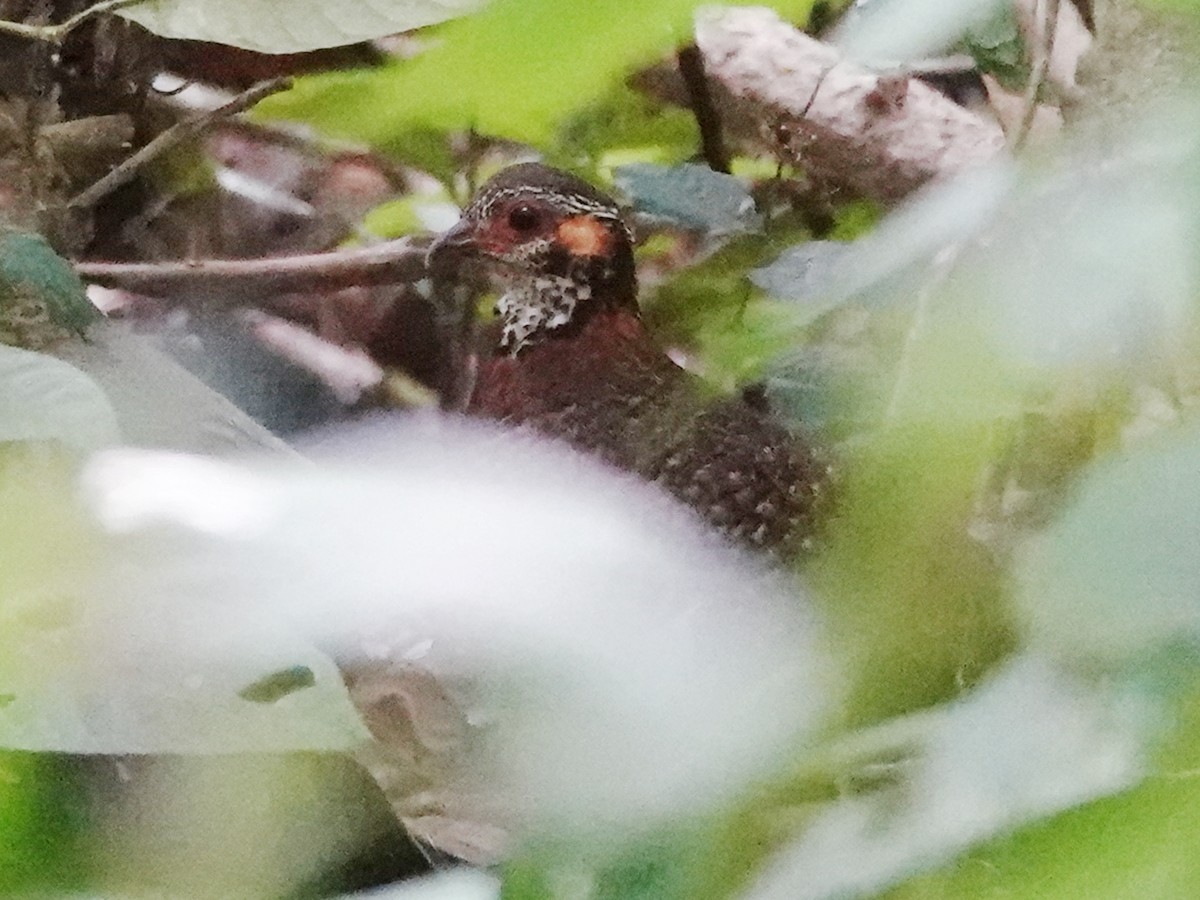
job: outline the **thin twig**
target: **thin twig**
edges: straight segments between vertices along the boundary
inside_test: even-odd
[[[145,2],[145,0],[104,0],[55,25],[29,25],[24,23],[0,20],[0,33],[56,45],[61,45],[71,32],[94,17]]]
[[[349,405],[357,404],[366,395],[379,389],[384,382],[385,373],[361,347],[344,347],[326,340],[298,324],[257,310],[247,310],[241,316],[262,343],[279,355],[316,376],[329,387],[342,403]]]
[[[1060,0],[1046,0],[1046,10],[1043,25],[1043,39],[1039,41],[1023,101],[1022,114],[1018,127],[1012,138],[1012,146],[1016,149],[1020,149],[1028,137],[1036,114],[1039,94],[1046,77],[1052,57],[1059,15]]]
[[[171,126],[76,196],[68,203],[72,207],[90,207],[135,177],[139,170],[156,158],[198,134],[215,122],[245,111],[267,96],[289,89],[292,84],[291,78],[277,78],[258,84],[239,94],[221,106],[198,114]]]
[[[703,156],[709,167],[715,171],[728,174],[730,170],[730,155],[724,140],[721,122],[707,81],[703,57],[694,42],[679,50],[677,54],[677,64],[688,94],[691,107],[699,129]]]
[[[151,295],[169,295],[186,288],[190,292],[201,292],[205,289],[221,289],[227,292],[269,294],[334,289],[373,284],[413,283],[426,276],[425,247],[405,237],[371,246],[320,253],[249,260],[209,260],[145,263],[76,263],[75,269],[83,279],[99,284]]]
[[[918,344],[924,337],[930,306],[937,290],[948,276],[961,249],[962,244],[953,244],[938,253],[932,263],[930,275],[917,293],[916,304],[898,361],[891,394],[883,417],[884,423],[890,423],[897,418],[901,408],[901,403],[907,396]]]

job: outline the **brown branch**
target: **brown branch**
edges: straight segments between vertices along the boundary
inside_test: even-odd
[[[765,8],[717,8],[697,15],[696,42],[728,130],[763,144],[763,122],[774,125],[766,145],[786,162],[799,166],[816,184],[887,202],[898,200],[928,181],[992,159],[1004,150],[1004,135],[996,122],[965,109],[918,80],[879,74],[843,57],[837,48],[805,35]]]
[[[677,62],[680,74],[687,90],[691,107],[699,129],[703,156],[709,167],[715,171],[728,174],[730,170],[730,155],[723,137],[721,121],[708,86],[703,57],[695,44],[691,44],[677,51]]]
[[[289,89],[292,83],[290,78],[277,78],[256,85],[234,97],[222,106],[195,115],[168,128],[70,201],[72,207],[90,207],[135,177],[138,171],[152,161],[175,147],[197,135],[216,122],[245,111],[267,96]]]
[[[362,285],[415,282],[426,276],[424,246],[407,238],[403,238],[366,247],[311,254],[248,260],[209,260],[141,263],[78,262],[74,266],[81,277],[94,283],[152,295],[170,294],[183,289],[195,292],[214,288],[251,294],[271,294],[317,290],[330,290]]]
[[[24,23],[0,20],[0,34],[4,34],[57,45],[61,45],[72,31],[98,15],[113,12],[145,2],[145,0],[103,0],[56,25],[29,25]]]

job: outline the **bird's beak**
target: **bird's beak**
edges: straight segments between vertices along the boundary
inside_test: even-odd
[[[478,250],[474,224],[466,219],[460,219],[455,225],[437,237],[427,251],[426,262],[429,268],[439,267],[471,255]]]

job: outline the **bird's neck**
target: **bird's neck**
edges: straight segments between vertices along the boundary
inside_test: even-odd
[[[527,347],[544,341],[570,337],[578,333],[593,317],[601,312],[622,309],[637,315],[637,287],[632,252],[627,250],[613,260],[596,260],[576,266],[562,274],[543,273],[511,282],[495,306],[501,322],[500,350],[514,357]]]

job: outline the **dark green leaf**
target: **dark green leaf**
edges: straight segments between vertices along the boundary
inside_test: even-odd
[[[256,703],[272,703],[299,690],[312,687],[316,684],[316,678],[312,670],[306,666],[294,666],[267,675],[239,691],[238,696],[248,701]]]
[[[762,225],[762,219],[746,186],[740,179],[715,171],[703,165],[685,164],[670,167],[644,163],[620,166],[614,173],[614,181],[631,199],[640,212],[674,222],[683,226],[717,235],[758,231]]]
[[[0,341],[36,348],[61,336],[81,335],[90,324],[101,317],[87,298],[84,286],[68,262],[57,255],[46,241],[38,235],[0,229]]]

